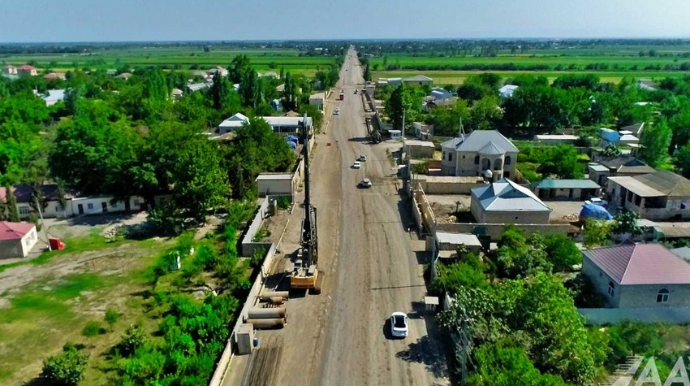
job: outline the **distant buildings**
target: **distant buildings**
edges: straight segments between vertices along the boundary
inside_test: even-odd
[[[23,65],[19,67],[18,66],[17,71],[18,75],[22,75],[37,76],[38,72],[36,68],[32,66],[28,65]]]
[[[3,67],[3,74],[10,75],[18,75],[18,71],[17,67],[11,65],[7,65]]]
[[[300,122],[304,120],[304,117],[300,116],[293,117],[287,116],[278,117],[268,116],[260,117],[268,123],[275,132],[284,133],[294,133],[298,132]],[[220,123],[218,129],[221,135],[226,133],[235,131],[240,127],[249,122],[249,118],[240,113],[238,113]],[[307,117],[307,126],[311,131],[312,123],[312,119]]]
[[[503,85],[499,90],[499,96],[504,99],[507,99],[512,97],[514,93],[519,87],[520,86],[514,85]]]

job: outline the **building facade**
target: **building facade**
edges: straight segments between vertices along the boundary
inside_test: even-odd
[[[442,152],[442,174],[454,176],[482,176],[491,181],[497,181],[504,178],[515,178],[518,149],[510,141],[497,131],[488,130],[486,131],[475,131],[447,141],[441,144]]]

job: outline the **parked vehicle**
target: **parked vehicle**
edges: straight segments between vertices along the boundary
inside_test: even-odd
[[[372,184],[370,180],[371,179],[365,178],[363,179],[362,179],[358,185],[358,187],[363,188],[368,188],[372,187]]]
[[[360,169],[361,167],[361,163],[359,161],[355,161],[352,166],[353,169]]]
[[[363,154],[361,154],[360,156],[359,154],[358,161],[363,161],[363,162],[367,161],[367,156]]]

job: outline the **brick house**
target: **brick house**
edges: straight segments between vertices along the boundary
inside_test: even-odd
[[[454,138],[442,143],[442,174],[453,176],[483,176],[492,181],[497,181],[504,178],[515,178],[515,167],[519,150],[505,137],[496,130],[477,130],[469,134]]]
[[[658,244],[643,244],[625,243],[620,245],[583,251],[583,264],[582,271],[592,282],[597,291],[606,297],[608,307],[617,308],[683,307],[690,307],[690,264]]]

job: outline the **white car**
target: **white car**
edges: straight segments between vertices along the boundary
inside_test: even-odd
[[[358,185],[361,188],[371,188],[372,186],[372,184],[369,178],[363,178]]]
[[[409,320],[406,314],[402,312],[393,312],[390,318],[391,329],[391,333],[393,337],[404,338],[408,336],[408,328]]]
[[[355,161],[352,166],[353,169],[360,169],[361,167],[361,163],[359,161]]]

